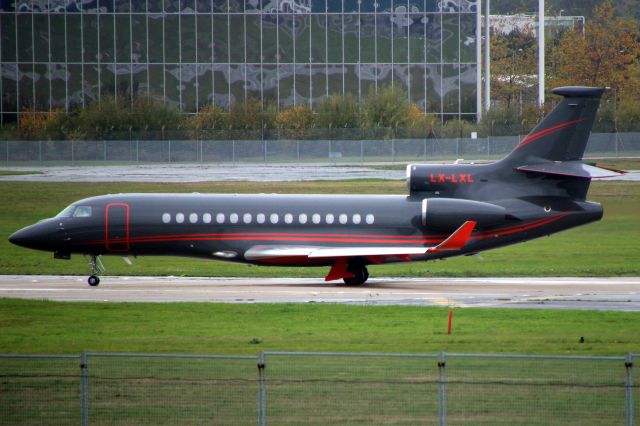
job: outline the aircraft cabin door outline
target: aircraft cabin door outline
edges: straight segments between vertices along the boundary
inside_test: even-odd
[[[130,245],[129,232],[130,210],[129,205],[125,203],[112,203],[105,206],[105,246],[107,251],[112,252],[125,252],[129,250]]]

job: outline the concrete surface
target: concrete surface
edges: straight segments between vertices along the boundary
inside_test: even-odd
[[[70,276],[0,276],[0,297],[64,301],[133,302],[175,302],[182,301],[238,303],[337,303],[367,305],[409,305],[474,307],[545,308],[640,311],[640,277],[603,278],[372,278],[365,286],[355,287],[325,283],[320,279],[298,278],[187,278],[165,277],[129,277],[105,276],[98,287],[88,287],[86,277]]]

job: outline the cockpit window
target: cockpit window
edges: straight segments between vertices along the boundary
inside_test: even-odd
[[[74,212],[73,213],[73,217],[91,217],[92,211],[91,207],[89,206],[77,206]]]
[[[71,217],[75,209],[75,205],[71,205],[67,207],[62,211],[55,216],[58,217],[60,218],[63,217]]]

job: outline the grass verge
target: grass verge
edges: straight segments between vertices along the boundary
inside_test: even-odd
[[[432,353],[436,352],[599,355],[620,355],[630,352],[640,352],[640,312],[509,309],[455,309],[452,335],[446,333],[448,309],[436,307],[361,306],[322,304],[276,304],[150,303],[91,303],[32,301],[1,299],[0,304],[0,353],[30,353],[77,354],[83,351],[224,354],[255,355],[262,351],[324,351],[357,352]],[[578,343],[581,336],[585,338],[585,343]]]
[[[456,258],[436,262],[372,266],[369,272],[374,276],[620,276],[640,275],[640,225],[640,184],[633,182],[594,182],[590,194],[590,199],[601,202],[606,214],[602,221],[531,242],[482,253],[483,260],[469,257]],[[71,261],[53,261],[51,254],[15,247],[6,240],[11,233],[42,218],[53,216],[71,202],[93,195],[120,192],[304,193],[401,194],[406,192],[404,182],[375,180],[355,180],[332,182],[223,182],[176,184],[127,183],[48,183],[0,182],[0,198],[9,202],[0,204],[0,274],[87,274],[89,269],[84,258],[75,255]],[[197,259],[145,257],[137,259],[131,267],[116,257],[105,257],[107,274],[122,275],[229,276],[263,276],[324,277],[327,268],[292,268],[260,267]]]

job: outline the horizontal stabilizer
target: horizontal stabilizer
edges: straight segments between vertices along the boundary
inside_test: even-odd
[[[622,175],[624,172],[606,169],[589,165],[579,161],[567,161],[565,162],[548,162],[517,167],[514,169],[520,171],[562,176],[583,178],[587,179],[600,178],[608,178]]]

